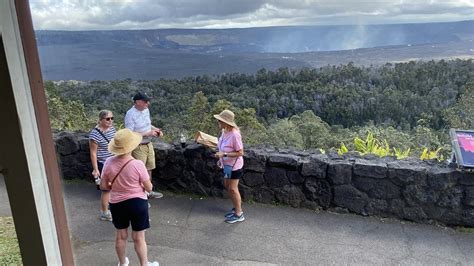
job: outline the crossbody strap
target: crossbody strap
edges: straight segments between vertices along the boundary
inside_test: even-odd
[[[236,157],[235,161],[232,167],[232,169],[233,169],[240,156],[239,156],[237,157]]]
[[[232,169],[233,169],[238,160],[241,156],[237,156],[239,157],[234,157],[236,158],[234,164],[232,165]],[[224,161],[222,159],[222,165],[224,165]],[[231,157],[227,157],[225,158],[229,158]]]
[[[108,144],[110,142],[102,132],[96,127],[97,128],[93,128],[107,141]]]
[[[126,162],[115,176],[111,182],[110,187],[112,188],[113,183],[114,183],[118,176],[122,171],[128,163],[129,163],[133,160],[135,159],[130,159],[130,160]]]

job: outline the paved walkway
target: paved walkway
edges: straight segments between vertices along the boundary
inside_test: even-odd
[[[244,204],[245,215],[247,220],[242,223],[231,225],[223,222],[223,214],[230,206],[229,200],[185,196],[166,193],[164,198],[151,200],[151,227],[147,232],[147,238],[150,260],[158,260],[161,265],[263,265],[267,264],[300,265],[356,264],[373,265],[411,265],[415,264],[434,265],[474,265],[474,234],[462,233],[449,229],[394,220],[324,212],[316,212],[304,209],[258,204]],[[92,184],[76,183],[65,185],[65,199],[76,262],[77,265],[116,265],[117,261],[114,249],[114,229],[111,223],[97,220],[99,193]],[[0,216],[10,216],[4,184],[1,179]],[[128,254],[132,265],[137,265],[137,259],[133,249],[133,243],[129,241]]]

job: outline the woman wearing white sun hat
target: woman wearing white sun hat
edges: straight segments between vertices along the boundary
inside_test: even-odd
[[[132,238],[134,242],[135,250],[140,261],[140,265],[160,265],[156,261],[152,263],[148,262],[147,253],[147,245],[145,239],[145,230],[149,228],[148,200],[145,191],[150,192],[152,189],[152,184],[146,168],[142,161],[134,159],[131,154],[134,149],[139,145],[142,139],[141,135],[128,129],[120,129],[108,145],[109,150],[114,156],[107,159],[104,165],[100,187],[100,189],[110,189],[110,209],[112,216],[113,223],[116,229],[116,237],[115,246],[117,255],[119,259],[119,265],[128,265],[129,261],[126,255],[126,247],[128,236],[128,228],[131,223],[132,231]]]

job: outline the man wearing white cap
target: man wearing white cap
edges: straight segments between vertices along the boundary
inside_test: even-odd
[[[154,148],[151,141],[153,137],[159,137],[163,136],[162,130],[152,125],[148,107],[151,99],[146,93],[138,92],[133,96],[134,105],[127,112],[124,121],[126,129],[127,128],[142,135],[143,139],[140,144],[132,153],[133,157],[144,162],[151,179],[152,176],[152,170],[156,168]],[[162,193],[154,191],[151,191],[148,197],[159,198],[163,197]]]

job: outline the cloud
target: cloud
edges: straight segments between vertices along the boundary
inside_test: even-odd
[[[68,0],[31,0],[30,3],[35,29],[80,30],[176,28],[219,28],[300,25],[376,24],[385,23],[425,22],[467,20],[474,20],[474,0],[379,0],[362,1],[344,0],[302,0],[298,1],[278,0],[198,0]]]

